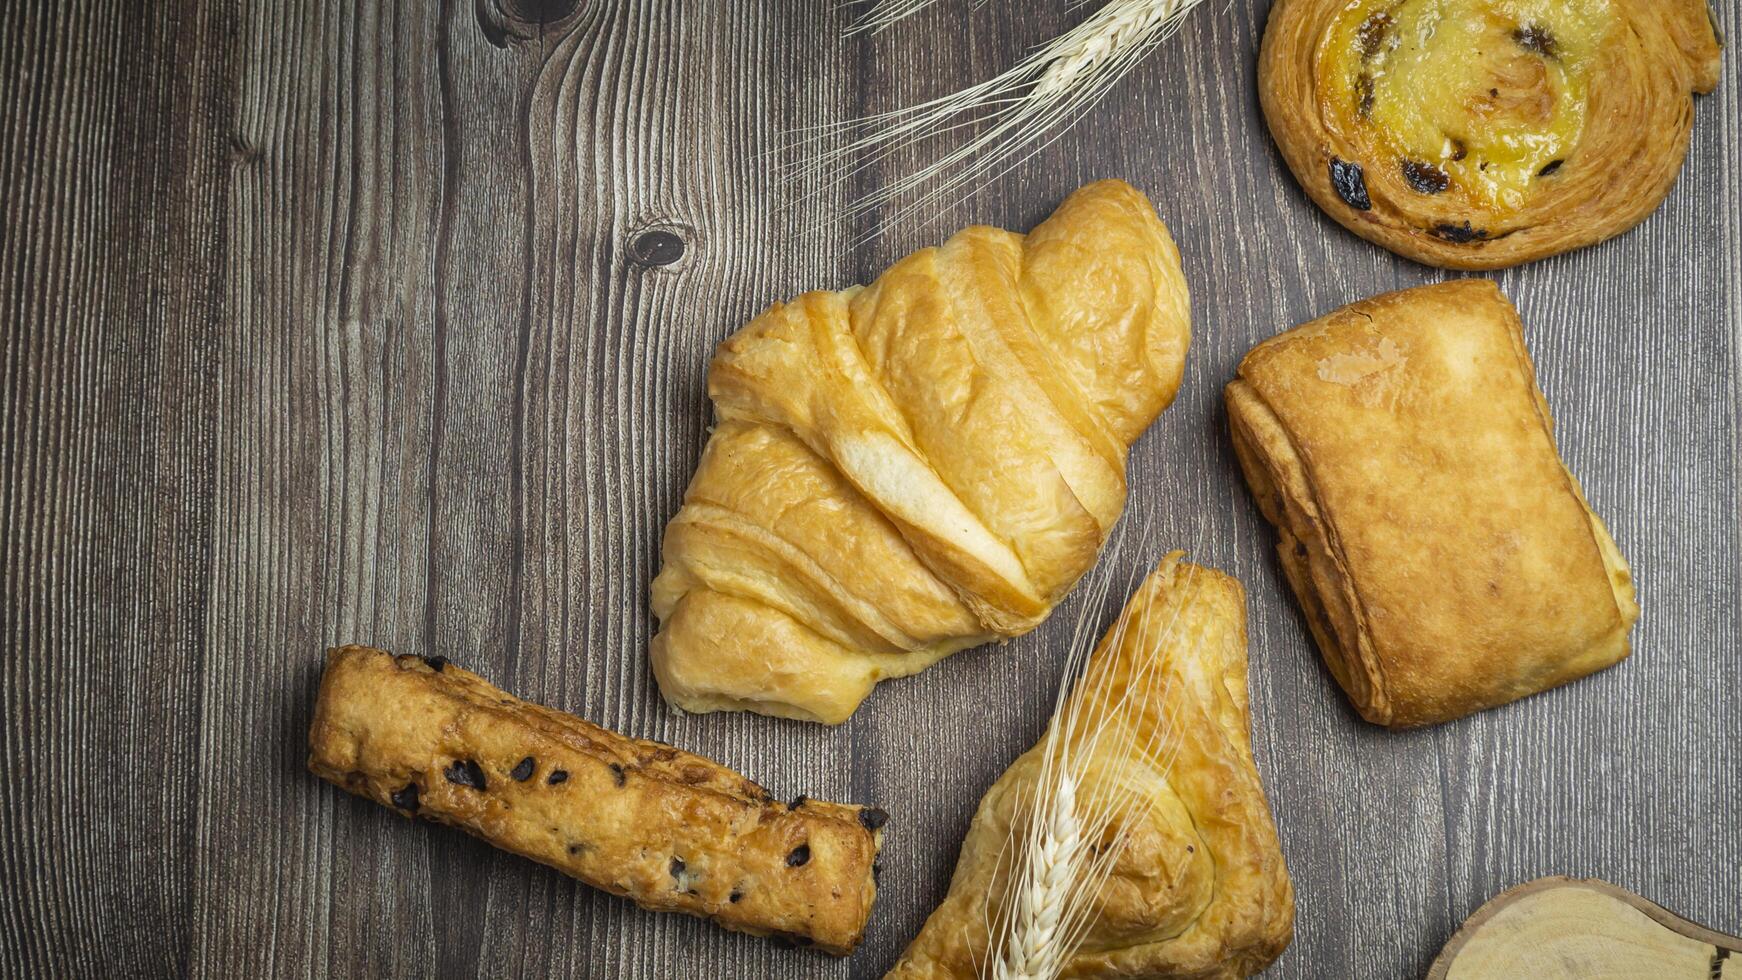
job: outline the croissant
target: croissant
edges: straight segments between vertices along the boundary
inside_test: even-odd
[[[1189,337],[1188,296],[1176,246],[1146,197],[1121,181],[1102,181],[1078,190],[1028,236],[975,226],[893,265],[869,287],[811,293],[772,307],[718,347],[707,380],[718,419],[678,513],[669,523],[650,603],[661,624],[649,653],[667,702],[686,711],[744,710],[829,723],[845,721],[878,681],[915,673],[956,650],[1034,629],[1092,563],[1125,504],[1125,452],[1178,391]]]
[[[1586,246],[1628,230],[1659,206],[1676,179],[1687,149],[1693,116],[1692,92],[1709,92],[1719,80],[1720,46],[1705,0],[1278,0],[1270,14],[1260,56],[1259,83],[1264,117],[1291,171],[1317,205],[1354,233],[1417,262],[1458,269],[1495,269]]]
[[[1091,657],[1081,679],[1040,744],[1014,762],[982,798],[971,824],[946,896],[887,976],[896,980],[926,980],[1027,974],[1057,946],[1040,930],[1023,930],[1024,913],[1046,911],[1082,927],[1082,943],[1065,949],[1057,970],[1032,973],[1077,978],[1227,978],[1249,976],[1271,963],[1292,940],[1293,892],[1251,749],[1243,588],[1234,578],[1181,561],[1178,553],[1168,556],[1147,578]],[[1034,898],[1037,892],[1058,896],[1059,889],[1033,888],[1026,873],[1039,853],[1067,868],[1071,848],[1028,843],[1037,801],[1056,796],[1068,773],[1088,855],[1113,854],[1098,876],[1092,870],[1066,876],[1087,899],[1086,905]],[[1026,950],[1023,965],[1012,963],[1011,948]],[[1117,818],[1096,821],[1093,814],[1110,810]]]

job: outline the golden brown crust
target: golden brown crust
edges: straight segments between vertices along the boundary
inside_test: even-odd
[[[1557,455],[1547,406],[1538,390],[1516,312],[1490,281],[1461,280],[1374,297],[1279,335],[1250,351],[1226,393],[1236,453],[1264,516],[1279,529],[1279,557],[1329,668],[1363,716],[1379,725],[1412,726],[1448,720],[1577,679],[1627,656],[1627,633],[1637,614],[1628,566]]]
[[[1249,976],[1270,964],[1291,941],[1294,905],[1292,888],[1251,749],[1246,680],[1245,594],[1238,581],[1215,570],[1183,563],[1178,553],[1168,556],[1140,587],[1092,656],[1087,677],[1106,671],[1111,684],[1080,683],[1071,700],[1089,698],[1084,717],[1109,726],[1101,730],[1079,791],[1086,799],[1102,779],[1132,789],[1143,802],[1127,823],[1130,841],[1094,900],[1090,926],[1081,947],[1064,965],[1061,977],[1229,978]],[[1008,842],[1037,790],[1046,740],[1009,767],[981,800],[945,898],[887,976],[907,980],[979,977],[990,957],[988,923],[998,921],[1012,866]],[[1135,684],[1142,695],[1120,703],[1121,696]],[[1094,738],[1085,724],[1078,741]]]
[[[1126,450],[1178,390],[1189,333],[1187,295],[1175,245],[1146,197],[1121,181],[1102,181],[1079,190],[1028,236],[977,226],[900,260],[868,287],[810,293],[772,307],[718,347],[707,380],[719,420],[678,513],[668,526],[651,604],[662,625],[649,652],[666,700],[687,711],[746,710],[835,724],[846,719],[879,680],[916,673],[954,650],[1033,629],[1091,564],[1124,505]]]
[[[882,811],[821,801],[780,804],[756,783],[710,760],[655,742],[628,738],[575,717],[509,696],[476,675],[446,663],[349,645],[329,651],[310,733],[310,770],[341,787],[405,814],[456,826],[504,850],[525,856],[646,907],[708,917],[728,928],[845,954],[859,942],[876,894],[874,865],[881,843]]]
[[[1708,92],[1718,80],[1720,47],[1705,0],[1606,0],[1563,7],[1558,17],[1577,20],[1589,43],[1578,57],[1554,48],[1555,24],[1515,24],[1517,6],[1483,0],[1279,0],[1271,10],[1260,56],[1260,98],[1266,121],[1290,169],[1315,203],[1351,231],[1405,257],[1431,265],[1460,269],[1497,269],[1594,244],[1631,228],[1653,211],[1671,189],[1686,153],[1693,116],[1692,92]],[[1488,20],[1490,52],[1477,69],[1464,57],[1444,82],[1400,85],[1420,103],[1414,115],[1440,118],[1442,138],[1413,160],[1401,159],[1375,119],[1373,75],[1363,68],[1374,56],[1348,54],[1350,43],[1383,51],[1382,37],[1417,7],[1430,6],[1434,17],[1479,9]],[[1469,190],[1485,179],[1462,139],[1508,112],[1522,129],[1505,146],[1533,145],[1559,126],[1566,147],[1535,163],[1528,179],[1501,202]],[[1460,27],[1431,42],[1461,49],[1484,41],[1463,41]],[[1348,16],[1372,18],[1352,33],[1344,21]],[[1360,57],[1352,84],[1346,60]],[[1552,7],[1537,14],[1555,22]],[[1432,35],[1432,15],[1420,21]],[[1425,44],[1412,35],[1403,46]]]

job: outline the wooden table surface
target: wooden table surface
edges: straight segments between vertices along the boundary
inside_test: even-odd
[[[924,220],[840,222],[844,200],[922,161],[907,156],[834,192],[781,180],[769,153],[786,130],[927,98],[991,74],[1073,21],[1064,1],[952,0],[879,37],[842,38],[848,15],[834,0],[229,2],[0,6],[0,339],[5,652],[0,671],[0,971],[9,976],[877,977],[941,897],[973,806],[986,785],[1042,731],[1074,605],[1033,634],[881,688],[849,723],[833,729],[743,715],[678,717],[660,701],[647,664],[647,582],[705,436],[704,366],[712,346],[773,300],[868,279],[897,257],[973,221],[1026,229],[1081,182],[1120,175],[1149,192],[1178,238],[1194,297],[1194,343],[1181,396],[1132,453],[1130,516],[1248,585],[1256,747],[1298,894],[1296,937],[1271,977],[1416,977],[1466,914],[1503,887],[1545,873],[1602,876],[1719,930],[1742,930],[1742,558],[1737,468],[1742,259],[1742,83],[1732,51],[1718,92],[1701,100],[1683,179],[1656,214],[1624,238],[1495,276],[1521,308],[1566,459],[1633,563],[1645,606],[1630,661],[1573,686],[1429,731],[1393,735],[1360,722],[1317,660],[1232,458],[1218,392],[1251,344],[1354,298],[1446,277],[1350,237],[1309,204],[1282,166],[1257,114],[1253,69],[1265,0],[1211,0],[1065,138],[980,194]],[[528,698],[717,757],[775,790],[878,804],[892,811],[880,896],[863,947],[848,961],[787,950],[683,917],[653,915],[449,830],[411,823],[307,775],[304,743],[322,648],[343,640],[446,655]],[[685,243],[675,263],[644,262],[659,228]],[[1721,4],[1722,28],[1742,34],[1736,5]]]

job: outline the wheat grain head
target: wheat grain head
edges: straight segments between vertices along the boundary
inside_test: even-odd
[[[992,79],[917,105],[792,133],[778,152],[787,157],[779,168],[789,180],[813,185],[804,201],[833,190],[863,171],[940,136],[968,130],[974,134],[926,164],[850,202],[845,211],[850,218],[905,200],[886,220],[897,220],[928,208],[940,216],[939,204],[975,180],[995,180],[1059,138],[1153,47],[1177,29],[1184,16],[1204,0],[1110,0],[1083,21]],[[881,0],[849,30],[880,30],[927,6],[932,0]]]
[[[1141,737],[1125,719],[1135,703],[1163,703],[1169,676],[1159,655],[1139,656],[1132,669],[1120,677],[1114,655],[1095,661],[1090,622],[1104,601],[1111,576],[1097,575],[1088,588],[1048,730],[1040,746],[1039,769],[1031,795],[1018,794],[1007,841],[995,865],[1002,867],[1007,852],[1013,862],[995,915],[988,893],[989,975],[1000,980],[1053,980],[1092,928],[1095,901],[1128,842],[1128,822],[1140,816],[1145,801],[1131,778],[1131,766],[1160,766],[1164,772],[1172,757],[1172,722],[1168,718]],[[1194,595],[1191,587],[1196,568],[1186,565],[1186,580],[1171,608],[1158,613],[1153,602],[1121,613],[1104,644],[1116,654],[1133,629],[1138,649],[1150,651],[1169,641]],[[1103,567],[1118,567],[1118,558],[1104,560]]]

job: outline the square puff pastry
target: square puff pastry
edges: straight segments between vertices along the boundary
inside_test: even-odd
[[[1280,561],[1330,670],[1366,720],[1402,728],[1451,720],[1571,681],[1616,663],[1628,654],[1628,632],[1638,613],[1629,568],[1556,452],[1549,410],[1536,384],[1516,310],[1491,282],[1474,278],[1395,292],[1353,304],[1253,348],[1225,391],[1236,455],[1265,517],[1278,528]]]

